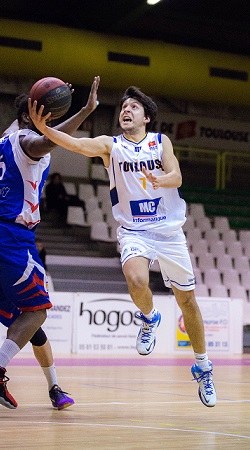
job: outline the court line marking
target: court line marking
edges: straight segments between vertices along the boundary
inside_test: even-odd
[[[149,405],[147,406],[154,405],[181,405],[200,404],[200,400],[196,400],[178,401],[162,401],[142,402],[138,401],[130,402],[113,401],[109,402],[78,402],[74,404],[74,408],[84,407],[91,406],[91,407],[96,406],[112,406],[116,405],[121,406],[142,406]],[[47,403],[23,403],[19,404],[19,410],[21,406],[22,407],[28,407],[33,408],[31,407],[41,408],[48,407],[52,410],[56,411],[56,409],[52,408],[50,402]],[[217,405],[226,403],[226,404],[230,403],[234,404],[237,403],[242,404],[246,403],[250,403],[250,400],[244,400],[246,399],[238,400],[227,399],[217,400]],[[0,404],[0,408],[4,407],[6,412],[6,408]],[[206,409],[209,410],[209,408]],[[69,410],[72,411],[72,409]]]
[[[186,433],[197,434],[204,434],[217,436],[230,437],[244,439],[249,440],[250,436],[237,434],[238,433],[230,433],[214,431],[198,430],[194,430],[176,427],[155,427],[151,426],[129,425],[115,424],[97,423],[71,422],[67,422],[35,421],[20,421],[16,419],[13,423],[18,424],[52,425],[57,425],[55,426],[61,425],[65,426],[69,425],[73,426],[105,428],[117,428],[142,430],[146,430],[163,431],[167,432],[170,431]],[[10,423],[10,421],[6,420],[1,420],[1,423]]]

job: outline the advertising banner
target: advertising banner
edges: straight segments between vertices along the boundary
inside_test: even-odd
[[[138,310],[131,300],[129,294],[113,294],[91,293],[77,293],[76,297],[74,325],[74,331],[73,350],[75,353],[94,354],[136,354],[135,345],[141,322],[135,315]],[[168,307],[167,296],[157,296],[154,300],[155,307],[161,311],[162,317],[162,323],[157,332],[157,353],[166,353],[168,348],[167,333],[167,325],[169,314]]]
[[[199,305],[203,319],[205,332],[205,341],[207,350],[214,352],[235,352],[242,351],[242,334],[243,330],[242,321],[242,301],[238,299],[236,300],[232,300],[228,298],[200,298],[197,300]],[[186,332],[182,313],[176,302],[175,313],[175,321],[176,325],[175,340],[175,349],[185,351],[191,349],[191,345],[190,340]],[[235,313],[237,310],[237,319],[234,321]]]
[[[72,350],[73,316],[74,310],[74,293],[62,292],[51,292],[50,296],[53,307],[47,311],[47,318],[42,326],[42,327],[50,341],[54,353],[70,354]],[[0,346],[6,337],[7,328],[0,323]],[[23,353],[32,353],[32,347],[29,342],[21,351]]]
[[[53,306],[47,313],[47,318],[42,327],[47,335],[50,341],[54,353],[70,354],[72,350],[73,317],[75,308],[74,305],[74,293],[66,292],[51,292],[50,296]]]
[[[50,340],[54,354],[69,354],[73,353],[87,355],[137,355],[136,346],[136,339],[142,321],[135,316],[138,309],[131,300],[128,294],[85,293],[51,292],[51,298],[53,306],[49,311],[43,328]],[[204,323],[206,347],[209,352],[236,353],[241,354],[243,350],[243,303],[241,299],[219,298],[204,298],[197,298],[200,307]],[[189,338],[186,332],[182,313],[173,295],[160,295],[154,297],[154,305],[161,313],[162,319],[156,335],[156,345],[154,353],[165,355],[184,352],[184,353],[193,352]],[[6,329],[0,322],[0,346],[6,337]],[[20,352],[33,352],[30,342]]]
[[[247,123],[229,120],[220,120],[207,117],[191,116],[186,114],[166,113],[162,111],[159,111],[155,128],[156,131],[167,135],[175,146],[194,147],[202,149],[207,149],[241,151],[249,151],[250,147],[250,125]]]

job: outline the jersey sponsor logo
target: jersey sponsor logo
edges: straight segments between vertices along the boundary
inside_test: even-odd
[[[137,217],[154,216],[157,214],[157,208],[161,197],[154,199],[149,199],[151,200],[146,199],[135,201],[130,201],[131,212],[133,216],[133,217]]]
[[[148,143],[148,147],[151,149],[149,150],[156,150],[157,149],[157,145],[155,141],[151,141]]]

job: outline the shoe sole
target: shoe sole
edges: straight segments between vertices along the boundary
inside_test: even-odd
[[[7,407],[9,409],[15,409],[18,407],[16,406],[15,406],[5,401],[3,400],[5,399],[1,399],[0,402],[1,405]]]
[[[59,406],[54,406],[52,403],[53,408],[58,409],[56,410],[61,410],[71,406],[75,403],[73,402],[74,403],[66,402],[65,403]]]
[[[214,404],[210,404],[205,402],[203,399],[200,389],[198,391],[199,397],[202,403],[207,407],[213,407],[216,405]]]

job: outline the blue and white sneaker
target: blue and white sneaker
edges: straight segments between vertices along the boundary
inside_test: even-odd
[[[161,321],[161,315],[159,311],[155,309],[155,313],[152,319],[147,319],[141,312],[135,315],[137,318],[142,320],[142,324],[139,331],[137,338],[136,345],[137,352],[141,355],[147,355],[151,353],[155,347],[156,339],[155,335],[158,327]]]
[[[209,368],[205,369],[201,369],[197,364],[194,364],[191,369],[191,372],[195,380],[198,382],[199,386],[198,393],[201,401],[205,406],[210,407],[214,407],[216,403],[216,390],[214,384],[212,380],[212,374],[213,366],[211,361],[208,361],[209,365]]]

